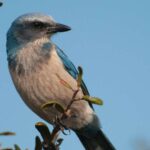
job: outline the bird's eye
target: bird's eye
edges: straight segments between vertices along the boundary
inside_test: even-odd
[[[35,23],[34,21],[32,25],[36,28],[43,28],[44,26],[45,25],[41,22],[36,21]]]

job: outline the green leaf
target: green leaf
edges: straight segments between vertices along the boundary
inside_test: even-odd
[[[81,87],[82,81],[83,71],[82,67],[79,66],[78,68],[79,74],[78,72],[77,82],[77,86],[80,87]]]
[[[0,133],[0,136],[14,136],[15,134],[16,133],[12,132],[6,131],[8,132],[4,132]]]
[[[46,104],[42,105],[42,109],[43,109],[47,108],[52,107],[56,109],[57,109],[57,111],[61,112],[59,113],[64,113],[65,109],[62,105],[54,100],[50,100],[52,101],[45,103]]]
[[[100,98],[88,96],[89,95],[84,95],[82,99],[83,99],[94,104],[101,105],[103,105],[103,102]]]
[[[21,150],[21,148],[17,145],[15,144],[14,146],[15,150]]]

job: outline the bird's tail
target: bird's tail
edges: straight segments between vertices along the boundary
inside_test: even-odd
[[[99,130],[91,134],[90,130],[88,133],[84,134],[84,132],[76,132],[77,135],[81,142],[85,148],[87,150],[115,150],[114,146],[111,143],[108,139],[104,134],[100,128]]]

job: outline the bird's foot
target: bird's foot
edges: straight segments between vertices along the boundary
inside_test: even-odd
[[[59,126],[59,127],[61,131],[64,135],[68,135],[68,133],[65,132],[66,130],[69,131],[69,134],[70,134],[70,129],[65,125],[64,124],[62,120],[62,119],[57,116],[55,118],[54,124],[55,126]]]

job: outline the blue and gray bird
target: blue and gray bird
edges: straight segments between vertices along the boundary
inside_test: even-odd
[[[20,95],[24,101],[29,107],[32,111],[51,124],[53,124],[53,121],[56,115],[60,115],[58,111],[54,108],[48,109],[41,109],[41,106],[51,100],[55,100],[59,103],[65,107],[70,103],[73,94],[73,90],[65,86],[60,82],[60,78],[71,86],[75,91],[77,88],[77,84],[76,80],[78,73],[73,63],[69,59],[66,54],[51,41],[51,38],[55,33],[69,31],[71,28],[65,25],[61,24],[55,22],[52,17],[39,13],[29,13],[31,14],[26,14],[19,17],[13,22],[7,34],[7,49],[8,63],[11,76],[15,86]],[[79,101],[72,104],[69,114],[69,117],[63,120],[63,124],[74,131],[77,135],[84,146],[86,150],[115,150],[115,149],[106,137],[102,131],[100,127],[98,118],[95,113],[92,107],[88,102],[84,101]],[[77,98],[82,98],[84,94],[89,95],[89,93],[83,81],[82,82],[81,88],[77,95]]]

